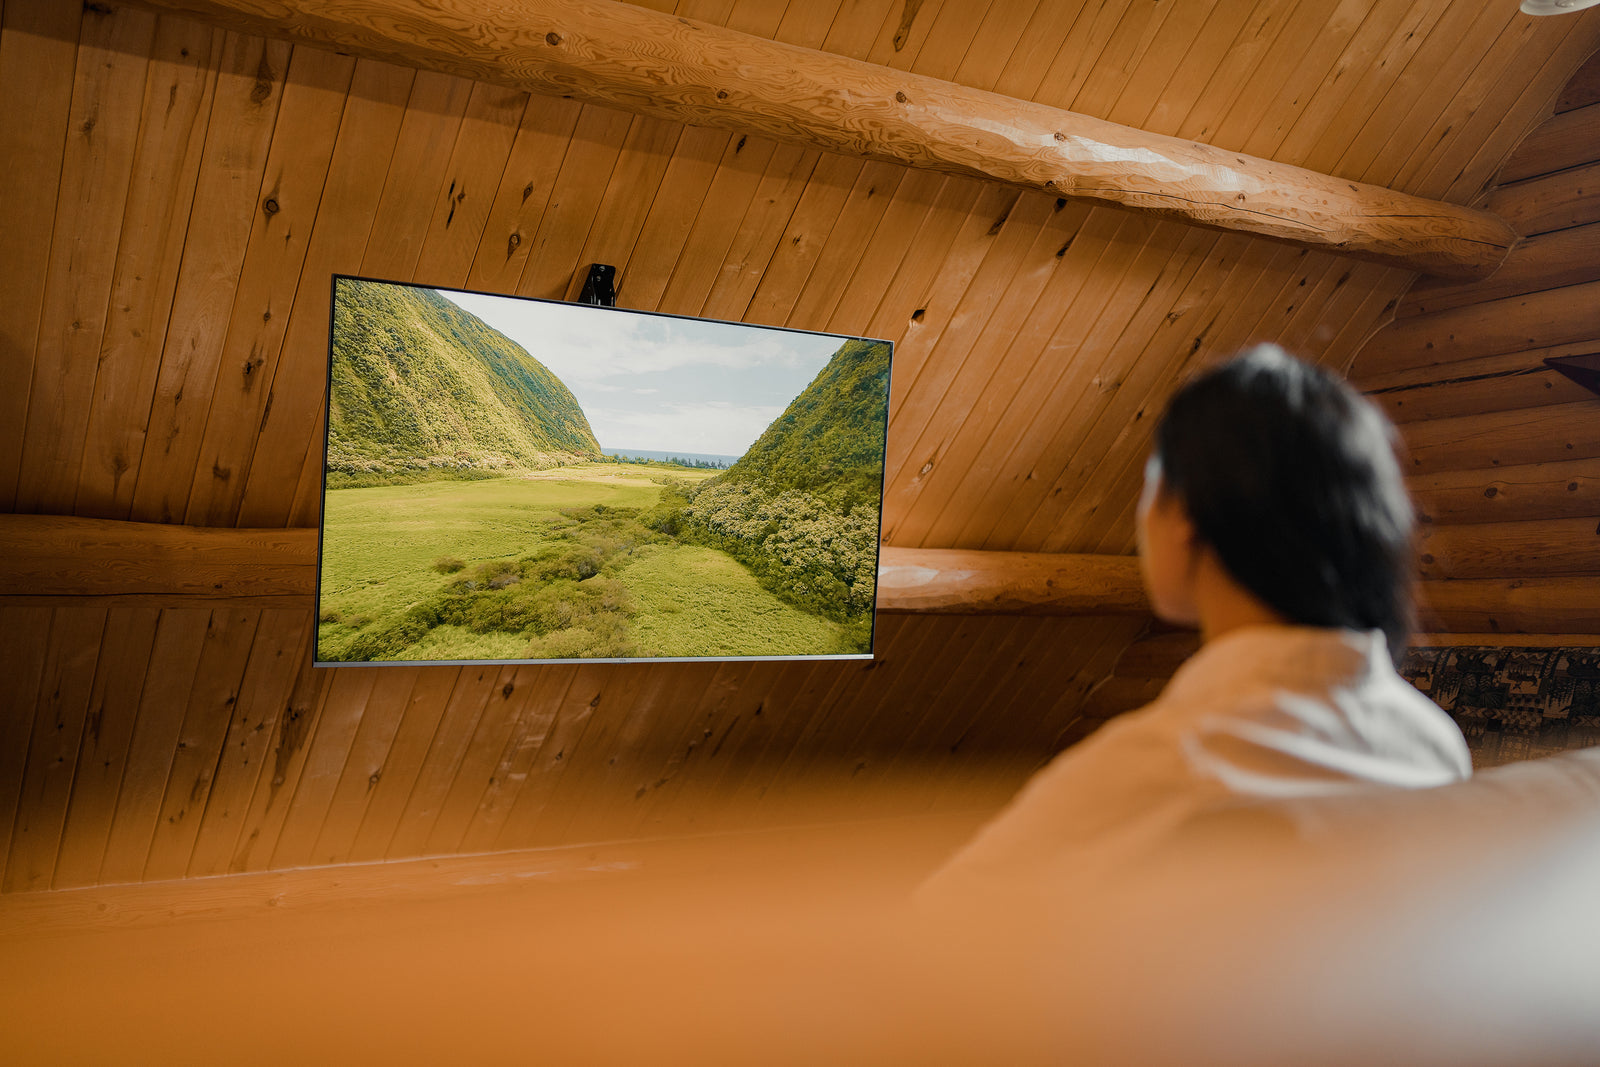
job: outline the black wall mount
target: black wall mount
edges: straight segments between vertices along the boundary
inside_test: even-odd
[[[1542,362],[1546,365],[1600,396],[1600,353],[1587,354],[1559,357],[1548,357]]]
[[[616,307],[616,267],[609,265],[596,263],[589,266],[587,276],[576,302],[605,307]]]

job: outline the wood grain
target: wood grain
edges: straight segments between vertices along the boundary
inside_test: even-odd
[[[1592,399],[1575,403],[1427,421],[1406,426],[1404,434],[1410,460],[1405,469],[1416,475],[1453,470],[1478,469],[1600,457],[1600,418],[1596,418],[1597,402]]]
[[[1519,368],[1478,376],[1453,376],[1439,383],[1383,392],[1371,397],[1394,422],[1402,424],[1433,418],[1444,418],[1581,401],[1594,395],[1541,361],[1524,357]]]
[[[1528,633],[1563,633],[1600,632],[1600,577],[1566,577],[1562,578],[1494,578],[1428,582],[1423,585],[1419,599],[1420,630]]]
[[[287,525],[300,473],[314,442],[320,440],[326,390],[327,334],[333,272],[358,273],[396,146],[415,72],[364,60],[357,64],[310,236],[280,354],[270,377],[263,375],[260,387],[267,393],[247,467],[231,471],[225,496],[239,504],[234,523],[241,526]]]
[[[1447,365],[1472,358],[1589,340],[1600,337],[1600,280],[1480,303],[1398,321],[1384,331],[1380,339],[1363,350],[1349,371],[1353,378],[1366,379],[1408,369]]]
[[[514,136],[510,152],[481,233],[480,244],[463,285],[468,289],[513,292],[526,266],[532,244],[582,107],[577,102],[531,97]]]
[[[587,105],[580,114],[536,232],[523,235],[530,249],[516,291],[520,295],[559,300],[568,292],[578,265],[577,261],[635,118],[615,109]]]
[[[103,646],[96,667],[94,685],[72,785],[71,798],[51,888],[90,885],[97,882],[124,773],[146,674],[150,666],[160,611],[155,608],[114,608],[108,612]]]
[[[1423,519],[1440,524],[1570,518],[1600,516],[1600,458],[1441,472],[1408,478],[1408,488]]]
[[[0,870],[7,866],[12,844],[32,731],[41,695],[40,691],[54,611],[51,607],[0,605],[0,668],[11,681],[0,696]]]
[[[142,878],[189,698],[199,664],[211,636],[209,608],[163,609],[155,638],[112,821],[97,879],[101,883],[133,882]]]
[[[140,125],[139,119],[156,17],[151,12],[123,8],[87,14],[74,81],[57,200],[37,343],[31,355],[33,369],[17,484],[15,511],[69,513],[75,496],[115,268],[117,244],[109,235],[120,234]]]
[[[1147,614],[1136,558],[1121,556],[882,547],[878,604],[880,611],[943,614]],[[117,559],[143,559],[145,576],[130,581],[173,591],[178,596],[193,588],[193,567],[185,561],[196,554],[208,558],[220,581],[198,592],[226,595],[237,587],[256,588],[261,570],[311,568],[315,546],[312,531],[197,530],[101,520],[8,515],[0,525],[0,544],[24,578],[43,551],[57,552],[60,539],[69,535],[78,551],[46,561],[74,560],[85,575],[114,571]],[[1586,511],[1593,505],[1580,492],[1592,481],[1592,457],[1579,463],[1507,469],[1512,479],[1534,478],[1539,499],[1569,497],[1581,502],[1564,506]],[[1574,520],[1560,519],[1561,527],[1539,525],[1540,548],[1508,544],[1506,551],[1549,560],[1551,568],[1570,558],[1578,573],[1589,573],[1585,560],[1592,549],[1576,538]],[[1483,493],[1476,474],[1420,482],[1425,507],[1452,488]],[[448,732],[474,731],[485,704],[471,696]],[[58,589],[69,591],[86,581],[59,568],[49,572]],[[490,747],[500,751],[521,713],[509,707],[504,717],[508,736]],[[1433,446],[1412,444],[1424,467],[1435,462]],[[1462,444],[1445,433],[1439,451],[1457,456]],[[1501,525],[1503,529],[1534,530],[1526,521]],[[1490,447],[1504,447],[1504,437],[1490,432]],[[1454,535],[1433,531],[1432,538],[1467,537],[1466,530]],[[1535,444],[1543,440],[1536,423],[1529,433]],[[1417,427],[1439,436],[1438,422]],[[1551,410],[1586,409],[1588,404],[1569,404]],[[150,565],[149,558],[163,553],[167,562]],[[449,791],[448,781],[426,788]],[[495,682],[486,672],[479,687]],[[1456,576],[1443,564],[1439,574]],[[280,562],[261,563],[270,554]],[[1507,414],[1525,420],[1524,411]],[[1477,553],[1492,559],[1492,549]],[[352,728],[361,718],[353,711]]]
[[[1541,365],[1545,358],[1592,354],[1600,349],[1600,337],[1546,348],[1522,349],[1452,363],[1448,367],[1432,366],[1415,367],[1379,373],[1354,380],[1353,384],[1371,394],[1396,393],[1482,377],[1488,377],[1529,370]],[[1381,327],[1368,343],[1381,346],[1384,334]]]
[[[91,607],[54,612],[33,721],[2,888],[6,893],[50,888],[69,804],[79,748],[89,710],[93,682],[107,618],[106,609]]]
[[[0,124],[0,157],[10,162],[0,169],[0,232],[5,234],[6,255],[0,258],[0,290],[8,295],[0,304],[0,507],[11,510],[16,494],[48,266],[77,57],[82,7],[49,0],[10,0],[0,15],[0,100],[24,102],[8,109],[7,121]]]
[[[1600,103],[1555,114],[1525,138],[1506,162],[1499,175],[1499,182],[1506,184],[1592,162],[1600,155]]]
[[[569,95],[692,124],[732,126],[849,155],[867,155],[947,172],[982,176],[1054,194],[1103,200],[1123,207],[1375,257],[1441,274],[1486,275],[1503,257],[1513,240],[1503,223],[1484,213],[1417,198],[1195,143],[1157,135],[920,75],[895,73],[876,66],[634,8],[585,0],[547,0],[509,12],[476,0],[455,0],[444,8],[409,0],[399,9],[350,7],[340,20],[301,0],[280,4],[271,19],[259,17],[247,3],[222,0],[161,0],[165,4],[253,32],[279,35],[550,95]],[[454,34],[452,26],[475,26],[472,38]]]
[[[1596,51],[1576,72],[1558,97],[1555,107],[1557,113],[1591,105],[1600,102],[1600,51]]]
[[[187,871],[229,727],[238,703],[242,681],[263,612],[258,608],[215,609],[178,733],[174,754],[141,878],[148,881],[182,877]]]
[[[479,83],[473,85],[461,126],[446,167],[448,182],[437,188],[428,228],[412,280],[455,287],[464,287],[484,240],[489,216],[505,179],[509,158],[529,102],[528,94]]]
[[[0,575],[9,596],[113,596],[172,595],[206,597],[259,596],[305,598],[314,592],[316,539],[314,530],[239,531],[51,516],[0,515]]]
[[[305,48],[289,54],[263,49],[256,69],[234,73],[218,120],[227,124],[202,177],[205,188],[197,197],[198,224],[211,239],[188,252],[150,420],[131,518],[215,526],[234,525],[244,475],[264,415],[298,285],[355,61]]]
[[[423,669],[406,703],[386,708],[359,732],[334,797],[357,790],[365,796],[360,822],[347,846],[340,838],[338,828],[320,838],[319,852],[342,855],[344,862],[365,862],[383,859],[452,694],[466,672],[462,667],[434,666]],[[388,732],[393,722],[394,733],[387,749],[379,752],[381,735]]]
[[[1556,288],[1600,279],[1600,258],[1593,250],[1600,245],[1600,222],[1545,233],[1520,242],[1502,266],[1489,278],[1474,283],[1464,284],[1429,278],[1420,278],[1397,307],[1396,318],[1404,318],[1551,288]]]
[[[164,345],[180,275],[204,155],[205,133],[224,59],[223,32],[168,16],[157,27],[138,126],[139,138],[131,170],[104,334],[101,340],[73,512],[116,519],[127,516],[134,495],[137,461],[143,450],[147,416],[160,362],[151,356]]]
[[[1541,577],[1600,574],[1600,508],[1590,517],[1426,526],[1420,539],[1421,574],[1426,578]]]
[[[1486,207],[1510,224],[1519,235],[1530,236],[1600,221],[1600,161],[1506,186],[1496,189]]]
[[[272,851],[286,819],[307,755],[308,742],[314,734],[332,672],[312,667],[310,656],[303,656],[289,698],[274,721],[270,748],[228,864],[229,873],[264,869],[269,865]]]
[[[938,612],[989,611],[1008,613],[1061,612],[1144,613],[1149,610],[1140,583],[1137,560],[1131,557],[1101,557],[1063,554],[994,552],[930,549],[886,549],[880,565],[879,602],[880,610]]]
[[[332,803],[354,737],[374,696],[389,697],[388,706],[402,703],[416,677],[417,668],[403,667],[397,670],[351,666],[329,671],[326,694],[319,709],[316,725],[305,743],[305,755],[282,825],[272,843],[271,867],[294,867],[315,864],[313,849],[326,819],[337,810]]]
[[[311,613],[270,607],[261,613],[260,623],[232,712],[186,872],[189,878],[227,873],[253,795],[264,779],[273,732],[281,717],[291,713],[292,692],[299,672],[310,657]]]

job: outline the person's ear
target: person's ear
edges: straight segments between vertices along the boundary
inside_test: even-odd
[[[1165,484],[1159,463],[1153,459],[1146,471],[1146,481],[1137,512],[1139,553],[1145,588],[1153,609],[1160,618],[1179,624],[1191,624],[1196,621],[1195,580],[1200,568],[1202,541],[1182,499]]]

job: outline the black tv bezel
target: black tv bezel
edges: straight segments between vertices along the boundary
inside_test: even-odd
[[[683,663],[869,661],[875,659],[878,617],[877,596],[882,553],[883,506],[887,488],[887,453],[895,343],[888,339],[687,315],[478,290],[338,272],[330,275],[323,412],[323,459],[319,480],[316,575],[311,640],[314,668],[386,666],[490,666]],[[326,500],[332,388],[333,322],[337,287],[340,279],[563,306],[584,308],[586,313],[615,313],[708,323],[791,334],[805,334],[889,345],[889,368],[885,380],[884,452],[881,460],[877,527],[874,543],[874,598],[867,652],[858,653],[770,655],[530,659],[526,658],[441,660],[321,660],[319,638]]]

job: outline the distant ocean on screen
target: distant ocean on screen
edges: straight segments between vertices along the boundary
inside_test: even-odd
[[[663,461],[672,458],[719,463],[730,466],[741,458],[740,456],[709,454],[681,451],[659,451],[619,448],[601,448],[603,455]]]

